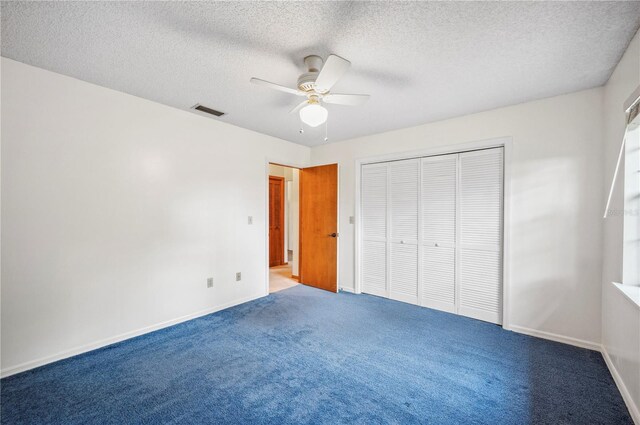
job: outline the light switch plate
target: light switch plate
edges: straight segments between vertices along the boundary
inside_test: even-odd
[[[354,216],[350,216],[349,218],[349,222],[350,224],[354,224],[355,222],[355,218]]]
[[[236,281],[240,281],[241,279],[241,272],[237,272],[236,275]]]
[[[251,225],[253,224],[253,218],[252,216],[248,216],[248,224]]]
[[[212,288],[213,286],[213,278],[211,277],[209,278],[207,278],[207,288]]]

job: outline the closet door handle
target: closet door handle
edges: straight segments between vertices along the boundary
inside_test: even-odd
[[[338,234],[334,232],[334,233],[329,234],[328,236],[331,237],[335,238],[339,235]]]

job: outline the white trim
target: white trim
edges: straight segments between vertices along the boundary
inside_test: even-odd
[[[264,262],[265,272],[264,295],[269,294],[270,277],[269,268],[269,222],[269,168],[270,162],[269,158],[265,158],[265,183],[264,181],[265,188],[264,223],[265,241]]]
[[[401,152],[387,154],[360,158],[356,159],[356,165],[359,165],[402,160],[449,154],[455,154],[470,151],[499,147],[503,147],[512,143],[512,138],[507,136],[497,138],[481,140],[470,142],[440,145],[433,147],[424,149]]]
[[[266,295],[260,294],[260,295],[241,298],[224,304],[203,310],[136,330],[132,331],[84,345],[49,356],[26,362],[10,367],[1,370],[0,375],[3,378],[38,367],[104,347],[113,344],[162,329],[220,311],[232,307],[264,297]]]
[[[510,249],[510,206],[511,198],[510,194],[511,182],[511,151],[513,142],[511,137],[501,137],[497,138],[453,144],[439,145],[431,148],[360,158],[355,160],[355,229],[355,241],[354,264],[355,272],[354,293],[358,294],[362,292],[360,259],[361,253],[361,210],[360,206],[361,200],[361,171],[362,165],[367,164],[450,154],[456,154],[468,151],[502,147],[503,151],[503,248],[502,256],[503,278],[503,304],[502,325],[503,329],[512,330],[509,321],[510,315],[508,314],[510,302],[510,266],[511,262]]]
[[[616,282],[610,282],[617,290],[623,294],[625,299],[629,301],[635,308],[640,308],[640,286],[626,285]]]
[[[640,408],[634,401],[613,363],[604,344],[601,347],[601,352],[608,368],[620,392],[632,418],[632,419],[636,425],[640,425]]]
[[[597,351],[601,351],[601,344],[580,339],[557,334],[553,333],[524,327],[516,325],[511,325],[510,330],[514,332],[549,340],[592,350]]]
[[[355,290],[353,288],[345,287],[340,287],[339,290],[340,291],[351,293],[355,293]]]

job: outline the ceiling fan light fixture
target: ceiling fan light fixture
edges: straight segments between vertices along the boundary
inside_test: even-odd
[[[327,109],[317,103],[313,103],[306,106],[300,109],[299,115],[302,122],[311,127],[316,127],[322,124],[327,121],[328,115]]]

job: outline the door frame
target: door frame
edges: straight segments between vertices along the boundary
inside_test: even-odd
[[[285,201],[286,191],[285,186],[286,182],[285,177],[269,175],[269,180],[275,180],[280,181],[281,186],[281,190],[280,215],[278,219],[280,224],[282,240],[281,247],[282,245],[282,263],[278,265],[285,265],[288,263],[286,254],[284,250],[285,244],[285,222],[286,224],[285,215]],[[270,216],[267,215],[268,227],[270,227]],[[271,244],[271,236],[268,232],[269,236],[269,243]],[[272,202],[269,198],[268,203]],[[271,246],[269,248],[269,253],[271,250]],[[270,199],[270,192],[269,197]]]
[[[264,207],[265,227],[264,248],[265,252],[264,259],[264,268],[265,272],[264,279],[264,288],[263,296],[269,295],[269,227],[268,223],[269,211],[269,165],[271,164],[300,170],[311,167],[335,164],[337,165],[337,184],[336,195],[338,200],[337,205],[337,231],[340,235],[340,164],[336,162],[303,165],[299,163],[293,163],[286,160],[270,157],[265,157],[264,168],[264,188],[265,198]],[[338,237],[337,249],[336,272],[336,281],[338,292],[341,290],[340,283],[340,237]],[[300,239],[300,228],[299,230],[299,241]],[[298,245],[299,255],[300,253],[300,248]],[[300,269],[298,275],[301,275]]]
[[[361,174],[363,165],[384,162],[401,160],[440,155],[459,153],[469,151],[503,147],[503,207],[502,242],[502,327],[507,330],[511,330],[509,313],[510,297],[511,254],[510,250],[511,208],[511,174],[512,136],[503,137],[460,143],[438,145],[424,149],[360,158],[355,160],[355,231],[354,276],[355,280],[354,291],[357,295],[362,293],[361,271]]]

